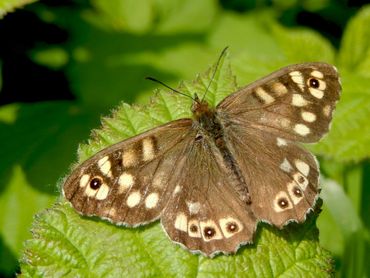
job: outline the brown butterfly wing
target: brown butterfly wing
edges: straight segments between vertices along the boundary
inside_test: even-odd
[[[162,225],[171,239],[192,251],[199,252],[211,256],[219,252],[228,253],[236,252],[237,248],[243,243],[252,242],[257,223],[254,215],[248,206],[238,196],[234,189],[236,181],[233,176],[232,171],[225,165],[222,155],[211,140],[206,137],[204,139],[194,143],[187,153],[186,161],[179,176],[173,176],[177,188],[164,211],[161,217]]]
[[[192,250],[210,256],[218,252],[230,253],[235,252],[242,243],[252,241],[256,225],[256,219],[250,210],[234,191],[235,181],[231,172],[224,164],[221,154],[207,135],[200,141],[196,140],[198,129],[190,119],[175,121],[114,145],[100,152],[77,167],[65,183],[63,190],[65,196],[77,211],[84,215],[95,215],[109,220],[114,223],[132,226],[142,225],[160,218],[166,232],[172,240]],[[102,183],[96,189],[92,183],[97,177]]]
[[[228,130],[228,135],[230,139],[230,150],[233,155],[238,166],[244,175],[246,183],[251,199],[250,208],[258,220],[270,222],[281,229],[284,225],[291,221],[302,222],[306,219],[307,212],[312,209],[319,193],[319,174],[318,165],[314,156],[292,141],[284,140],[273,135],[247,127],[240,128],[235,126],[231,126]]]
[[[158,219],[171,196],[176,184],[171,179],[171,177],[180,175],[188,146],[195,135],[192,126],[192,120],[188,119],[174,121],[118,143],[103,150],[84,162],[75,169],[65,182],[63,188],[64,195],[71,203],[74,208],[83,215],[93,215],[105,218],[115,223],[133,226],[141,225]]]
[[[251,198],[251,209],[258,219],[266,221],[280,227],[290,221],[303,222],[307,213],[315,203],[319,189],[319,174],[318,165],[313,155],[298,145],[296,141],[303,142],[316,142],[328,131],[333,111],[340,94],[340,86],[338,74],[333,66],[321,63],[307,63],[288,67],[280,70],[250,85],[231,95],[218,105],[217,110],[220,118],[225,128],[224,133],[226,137],[227,145],[243,175]]]
[[[321,63],[305,63],[287,67],[277,71],[270,75],[249,85],[224,99],[217,107],[220,114],[224,114],[231,121],[242,126],[250,126],[273,135],[294,141],[305,142],[316,142],[328,131],[334,109],[340,95],[341,87],[338,74],[335,68],[329,64]]]

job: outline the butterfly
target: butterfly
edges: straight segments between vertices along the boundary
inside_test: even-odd
[[[317,62],[287,66],[233,93],[222,100],[216,107],[212,107],[204,100],[195,95],[191,109],[193,117],[175,120],[108,147],[99,152],[76,167],[65,181],[62,189],[65,197],[81,215],[97,216],[119,225],[134,227],[159,220],[170,239],[191,251],[211,257],[218,253],[235,253],[241,245],[252,242],[258,223],[264,221],[281,229],[289,222],[304,222],[309,211],[313,209],[319,193],[319,170],[316,158],[299,144],[316,142],[328,131],[336,104],[340,96],[341,87],[337,69],[331,65]]]

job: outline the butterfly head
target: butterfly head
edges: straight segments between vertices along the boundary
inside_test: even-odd
[[[199,98],[197,94],[195,94],[191,110],[193,114],[195,119],[199,121],[201,119],[205,117],[209,117],[214,113],[213,109],[211,109],[207,101]]]

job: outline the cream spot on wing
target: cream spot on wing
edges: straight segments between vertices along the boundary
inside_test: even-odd
[[[175,220],[174,227],[178,230],[186,232],[188,231],[187,218],[187,216],[183,213],[178,213]]]
[[[289,73],[291,77],[292,80],[297,84],[301,91],[304,91],[304,79],[302,73],[298,71],[294,71],[290,73]]]
[[[288,196],[288,195],[285,191],[281,191],[277,193],[273,201],[273,205],[272,203],[273,209],[277,212],[281,212],[293,208],[293,206]]]
[[[126,201],[127,206],[131,208],[136,206],[140,203],[141,197],[141,195],[139,191],[135,191],[131,193],[128,197]]]
[[[259,87],[255,89],[255,91],[258,97],[262,100],[263,100],[265,104],[269,104],[273,102],[274,102],[274,98],[266,92],[263,88]]]
[[[281,167],[279,168],[285,172],[290,172],[292,169],[292,167],[288,160],[285,157],[282,163],[281,163],[279,167]]]
[[[283,146],[287,146],[287,141],[286,140],[279,137],[277,137],[277,142],[276,142],[279,147]]]
[[[144,138],[142,142],[143,160],[145,161],[149,161],[155,158],[155,149],[153,139],[150,137],[146,138]]]
[[[298,187],[296,183],[294,181],[289,183],[288,183],[287,187],[288,191],[290,197],[293,202],[294,205],[298,204],[303,198],[303,193],[300,187]]]
[[[308,179],[299,172],[298,172],[293,175],[293,178],[302,190],[305,191],[307,186],[309,182]]]
[[[105,156],[101,158],[98,162],[99,168],[101,166],[109,160],[109,156]]]
[[[180,192],[181,190],[181,186],[179,185],[177,185],[174,190],[173,194],[176,194]]]
[[[228,217],[224,218],[221,218],[219,221],[220,226],[223,234],[226,238],[229,238],[243,230],[243,226],[241,222],[238,220],[232,217]]]
[[[152,193],[148,195],[145,200],[145,204],[146,208],[151,209],[157,206],[159,200],[159,196],[158,193]]]
[[[127,168],[132,167],[136,165],[138,161],[137,160],[137,156],[134,149],[131,149],[124,151],[122,157],[122,163],[124,168]]]
[[[310,130],[306,125],[302,124],[296,124],[294,128],[294,131],[298,134],[302,136],[305,136],[309,134],[310,132]]]
[[[276,94],[276,95],[280,96],[286,94],[288,91],[287,87],[281,83],[279,82],[277,82],[272,85],[272,89]]]
[[[330,105],[326,105],[323,109],[323,114],[327,117],[329,117],[331,113],[331,106]]]
[[[95,197],[96,193],[97,193],[97,189],[93,189],[89,186],[86,186],[85,193],[88,197]]]
[[[90,175],[86,174],[84,174],[80,179],[79,187],[80,186],[82,188],[86,187],[86,186],[90,179]]]
[[[201,232],[199,224],[200,223],[196,220],[189,220],[188,225],[188,233],[190,237],[202,238],[201,237]]]
[[[196,214],[200,211],[201,206],[199,202],[186,202],[190,213],[191,215]]]
[[[309,165],[306,163],[302,161],[297,159],[296,161],[295,159],[295,165],[298,170],[305,176],[307,177],[309,173],[310,169]]]
[[[309,88],[309,90],[312,96],[313,95],[315,98],[322,99],[324,95],[324,92],[321,90],[314,88]]]
[[[307,122],[314,122],[316,119],[316,115],[313,113],[307,111],[303,111],[301,114],[303,120]]]
[[[326,82],[322,80],[319,80],[319,87],[316,89],[322,90],[322,91],[326,89]]]
[[[101,200],[103,200],[107,198],[109,192],[109,188],[108,185],[104,184],[102,184],[99,189],[96,195],[96,199]]]
[[[207,242],[213,240],[222,239],[223,237],[218,227],[214,221],[213,220],[209,220],[207,221],[200,221],[200,223],[201,233],[204,240],[205,241]]]
[[[304,97],[299,94],[293,94],[292,99],[292,105],[298,107],[302,107],[307,105],[308,103],[308,101],[303,98]]]
[[[321,79],[324,77],[323,73],[317,70],[315,70],[311,72],[311,76]]]
[[[119,178],[118,182],[119,186],[118,193],[120,194],[122,193],[133,186],[134,182],[134,176],[126,172],[123,172]]]
[[[111,169],[111,163],[108,156],[106,156],[102,158],[98,161],[98,166],[101,172],[106,176],[110,177],[112,176]]]

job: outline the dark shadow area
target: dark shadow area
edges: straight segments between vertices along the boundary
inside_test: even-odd
[[[18,263],[18,261],[14,255],[11,251],[5,244],[1,236],[0,237],[0,262],[1,260],[0,269],[0,277],[5,278],[15,277],[17,272],[18,274],[20,270]]]
[[[37,45],[57,45],[66,42],[68,38],[68,34],[57,26],[43,22],[34,14],[25,10],[21,10],[7,15],[0,21],[0,35],[1,39],[0,48],[0,59],[2,66],[2,88],[0,94],[0,105],[16,102],[33,102],[45,100],[51,100],[72,99],[74,98],[70,91],[68,82],[62,70],[53,70],[36,64],[30,60],[28,56],[30,51]]]
[[[3,181],[9,179],[10,170],[17,164],[20,165],[25,172],[27,181],[38,190],[48,194],[55,195],[60,194],[55,186],[55,182],[62,176],[68,174],[68,170],[71,162],[77,160],[76,152],[78,144],[88,137],[91,129],[98,126],[99,120],[99,113],[94,113],[85,108],[76,105],[70,102],[43,102],[20,107],[17,114],[17,120],[12,124],[8,124],[0,123],[0,141],[2,145],[0,152],[2,158],[1,165],[6,166],[0,168],[0,179]],[[6,188],[0,188],[1,192]]]

